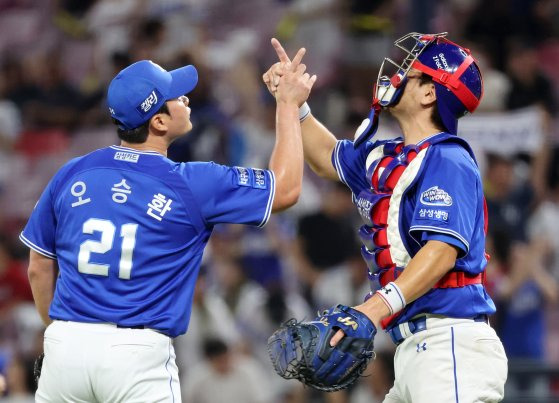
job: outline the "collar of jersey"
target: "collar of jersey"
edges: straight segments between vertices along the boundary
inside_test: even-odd
[[[131,152],[139,154],[156,155],[162,156],[161,155],[159,152],[155,151],[141,151],[131,148],[120,146],[114,145],[109,147],[117,150]]]
[[[444,132],[441,132],[434,134],[423,139],[416,144],[418,146],[419,146],[425,142],[437,136],[446,133]]]

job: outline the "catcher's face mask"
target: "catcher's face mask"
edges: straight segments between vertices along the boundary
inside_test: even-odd
[[[355,133],[354,146],[358,146],[374,136],[378,127],[378,120],[381,109],[395,105],[401,96],[407,81],[407,76],[411,68],[415,68],[432,77],[436,83],[439,109],[444,115],[442,117],[448,132],[456,133],[456,121],[459,116],[458,108],[472,112],[479,103],[482,90],[480,73],[468,50],[446,39],[447,33],[431,34],[410,33],[395,41],[395,46],[404,52],[404,59],[398,63],[389,58],[385,58],[380,68],[376,84],[373,90],[373,101],[370,113]],[[457,107],[445,114],[445,104],[454,104],[454,97],[458,100]],[[446,89],[450,90],[450,100],[446,93]],[[439,103],[444,97],[444,106]]]

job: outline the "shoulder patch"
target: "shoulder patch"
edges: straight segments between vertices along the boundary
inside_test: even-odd
[[[261,169],[253,168],[248,168],[236,166],[234,168],[236,173],[237,179],[237,186],[243,186],[250,187],[258,189],[267,189],[268,185],[267,175],[265,170]]]
[[[432,206],[451,206],[453,203],[452,197],[445,191],[437,186],[434,186],[421,193],[420,200],[422,204]]]

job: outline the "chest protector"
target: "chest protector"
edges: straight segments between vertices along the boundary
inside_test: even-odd
[[[400,140],[390,141],[382,143],[371,151],[366,160],[366,177],[371,187],[362,191],[357,197],[356,206],[365,224],[359,228],[359,236],[362,243],[361,252],[368,268],[368,275],[372,292],[367,295],[367,300],[375,290],[395,280],[405,268],[412,258],[402,237],[411,240],[407,230],[400,225],[400,207],[403,197],[421,175],[424,166],[423,161],[428,155],[429,148],[443,142],[454,142],[464,147],[475,160],[474,153],[466,142],[452,134],[441,134],[420,145],[406,145]],[[436,283],[434,288],[454,288],[483,283],[485,271],[477,275],[471,275],[461,271],[451,270]],[[484,200],[485,216],[485,231],[487,231],[487,213]],[[394,316],[382,322],[390,323]]]

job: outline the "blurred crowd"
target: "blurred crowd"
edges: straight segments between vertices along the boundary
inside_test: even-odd
[[[536,108],[539,123],[537,147],[529,149],[480,144],[478,156],[483,172],[489,215],[488,254],[488,289],[499,310],[491,320],[504,343],[512,368],[534,368],[517,377],[512,370],[507,387],[507,396],[559,397],[559,381],[546,374],[559,372],[559,113],[559,0],[235,0],[0,0],[0,373],[6,382],[1,402],[32,402],[35,386],[32,370],[34,358],[41,352],[43,326],[34,308],[26,274],[27,249],[17,238],[43,188],[59,167],[71,158],[118,141],[105,104],[105,88],[118,70],[139,59],[150,59],[169,69],[193,63],[199,71],[200,82],[190,98],[194,131],[171,146],[169,157],[176,161],[211,160],[219,163],[265,168],[275,140],[275,101],[261,82],[261,76],[276,59],[269,38],[278,37],[292,55],[299,46],[307,47],[306,64],[319,77],[309,101],[313,113],[340,138],[351,138],[370,107],[372,90],[382,58],[394,54],[393,40],[408,32],[449,32],[450,39],[472,49],[481,66],[485,84],[485,96],[473,120],[479,113],[504,122],[518,110]],[[300,202],[289,211],[273,217],[264,229],[230,226],[217,226],[206,252],[197,286],[188,334],[175,339],[184,401],[194,403],[380,402],[392,383],[394,345],[381,331],[376,340],[377,356],[364,378],[351,390],[327,395],[313,392],[275,375],[267,357],[266,338],[288,318],[310,319],[320,310],[338,303],[353,305],[360,303],[370,287],[355,235],[360,221],[347,188],[323,181],[306,170]],[[380,135],[395,136],[398,130],[388,114],[383,114]]]

